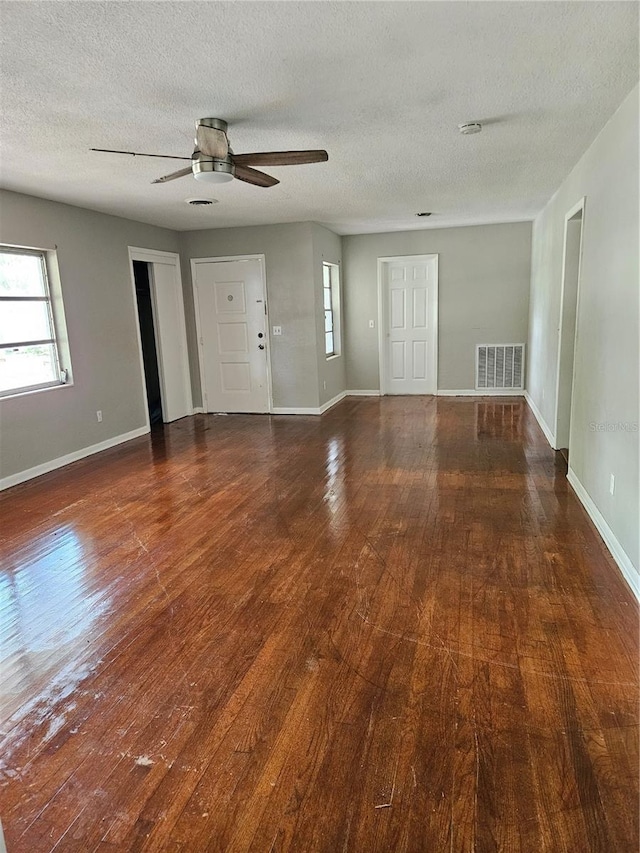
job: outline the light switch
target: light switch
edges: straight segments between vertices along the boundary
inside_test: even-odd
[[[375,329],[375,321],[373,320],[369,320],[369,328],[373,329],[374,327]]]

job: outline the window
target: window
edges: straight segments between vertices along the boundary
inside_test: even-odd
[[[63,384],[67,382],[67,371],[62,368],[56,336],[47,271],[46,253],[41,251],[0,247],[0,397]]]
[[[323,294],[325,341],[325,356],[329,358],[340,354],[340,322],[339,266],[324,262],[323,267]]]

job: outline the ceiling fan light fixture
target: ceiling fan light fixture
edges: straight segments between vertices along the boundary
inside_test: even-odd
[[[235,172],[233,164],[229,162],[215,159],[205,160],[201,158],[193,162],[192,167],[194,177],[198,180],[207,183],[224,183],[232,180]]]
[[[234,155],[229,146],[226,121],[216,118],[201,118],[196,124],[195,150],[190,158],[178,156],[174,159],[191,160],[191,165],[152,180],[151,184],[162,184],[185,177],[191,176],[204,183],[219,184],[228,182],[235,178],[242,182],[264,188],[272,187],[279,184],[279,180],[253,167],[257,165],[301,165],[328,161],[328,154],[324,149],[257,152]],[[137,156],[167,157],[165,155],[148,154],[108,149],[92,149],[100,152],[126,154]]]
[[[229,150],[229,145],[227,135],[227,123],[222,120],[214,118],[201,118],[196,123],[196,130],[195,143],[196,149],[205,155],[218,159],[224,159],[228,156]]]

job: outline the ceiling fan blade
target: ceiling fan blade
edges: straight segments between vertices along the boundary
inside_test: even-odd
[[[138,152],[115,150],[109,149],[91,148],[88,150],[97,152],[122,154],[134,156],[141,156],[158,158],[169,159],[174,159],[189,160],[192,158],[172,155],[151,154]]]
[[[163,183],[177,179],[189,175],[193,175],[191,166],[185,168],[161,177],[151,182],[154,184]]]
[[[272,187],[280,182],[271,176],[247,166],[241,165],[236,165],[235,170],[235,177],[240,180],[261,187]]]
[[[328,160],[328,153],[324,150],[302,150],[300,151],[266,152],[258,153],[250,153],[237,155],[233,154],[231,159],[238,165],[274,166],[287,165],[296,165],[309,164],[319,162],[324,162]]]
[[[198,125],[196,129],[196,145],[198,150],[205,155],[218,159],[224,160],[227,156],[229,148],[226,133],[222,130],[201,125]]]

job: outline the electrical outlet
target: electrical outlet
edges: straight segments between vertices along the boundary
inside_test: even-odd
[[[98,422],[102,422],[103,419],[102,412],[103,411],[100,410],[96,411],[96,417]]]
[[[615,478],[614,473],[610,474],[610,484],[609,488],[610,494],[611,495],[613,496],[615,492]]]
[[[373,320],[369,320],[369,328],[373,329],[374,327],[375,329],[375,321]]]
[[[282,327],[280,326],[273,326],[272,331],[273,335],[276,336],[281,336],[282,334]]]

